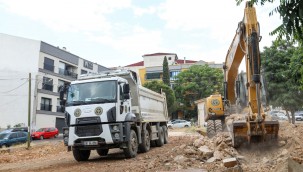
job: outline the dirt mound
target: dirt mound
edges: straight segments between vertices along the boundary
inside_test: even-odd
[[[3,163],[8,163],[24,161],[28,160],[35,159],[43,158],[47,156],[53,155],[57,156],[60,152],[66,152],[66,148],[64,146],[62,141],[58,141],[51,144],[45,144],[32,146],[28,151],[25,147],[27,146],[22,146],[6,149],[4,149],[0,150],[0,164]]]

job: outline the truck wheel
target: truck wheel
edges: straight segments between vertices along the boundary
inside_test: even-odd
[[[156,147],[157,145],[156,144],[156,140],[151,140],[151,147]]]
[[[164,135],[163,128],[161,127],[159,127],[159,132],[158,130],[159,134],[158,139],[156,141],[156,145],[159,147],[163,146],[164,142]]]
[[[127,148],[124,148],[123,150],[126,158],[132,158],[136,156],[137,155],[138,147],[138,143],[137,136],[134,130],[131,130],[130,133],[129,137],[131,137],[127,140],[129,140],[127,144]]]
[[[87,161],[89,158],[91,151],[89,150],[85,150],[73,149],[73,155],[75,160],[80,161]]]
[[[147,130],[146,130],[143,135],[142,138],[142,142],[139,146],[139,149],[142,153],[147,152],[150,150],[151,143],[149,131]]]
[[[98,149],[96,150],[99,155],[102,156],[107,156],[109,149]]]
[[[167,144],[168,142],[168,130],[166,126],[162,126],[164,134],[164,144]]]

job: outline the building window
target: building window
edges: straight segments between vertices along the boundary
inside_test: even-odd
[[[168,57],[168,60],[171,60],[171,57]]]
[[[160,79],[161,77],[161,73],[146,73],[146,77],[147,81],[149,79]]]
[[[170,74],[170,80],[176,80],[176,76],[181,72],[179,71],[171,71]]]
[[[42,96],[41,101],[41,105],[40,110],[49,111],[51,111],[52,107],[51,103],[51,99],[47,98],[43,98]]]
[[[50,59],[46,57],[44,57],[44,69],[47,70],[54,72],[54,60]]]
[[[53,91],[53,79],[52,78],[44,77],[43,76],[42,89],[44,90]]]
[[[87,74],[87,71],[85,70],[81,70],[81,74]]]
[[[62,63],[64,62],[59,62],[59,72],[58,72],[59,74],[71,77],[77,79],[77,74],[73,72],[77,70],[78,69],[74,66],[68,64]]]

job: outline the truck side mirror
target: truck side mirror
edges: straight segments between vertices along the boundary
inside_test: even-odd
[[[125,94],[129,94],[130,90],[129,84],[124,84],[123,87],[123,93]]]
[[[64,95],[66,92],[69,86],[70,85],[66,84],[62,86],[61,87],[59,92],[60,96],[59,95],[60,100],[64,100]]]
[[[64,89],[60,89],[60,99],[61,101],[64,100],[64,93],[65,93]],[[60,103],[61,105],[61,102]]]
[[[61,106],[60,111],[64,113],[65,111],[65,106],[63,105],[60,106],[60,108]]]
[[[60,104],[61,106],[65,106],[66,100],[62,99],[64,100],[60,100]]]
[[[124,94],[123,97],[125,99],[130,99],[130,95],[128,94]]]

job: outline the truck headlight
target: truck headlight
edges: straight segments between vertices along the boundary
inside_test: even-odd
[[[119,133],[115,133],[114,136],[116,139],[119,139],[120,136]]]
[[[113,126],[113,130],[115,131],[119,131],[119,130],[118,126],[114,125],[116,126]]]

